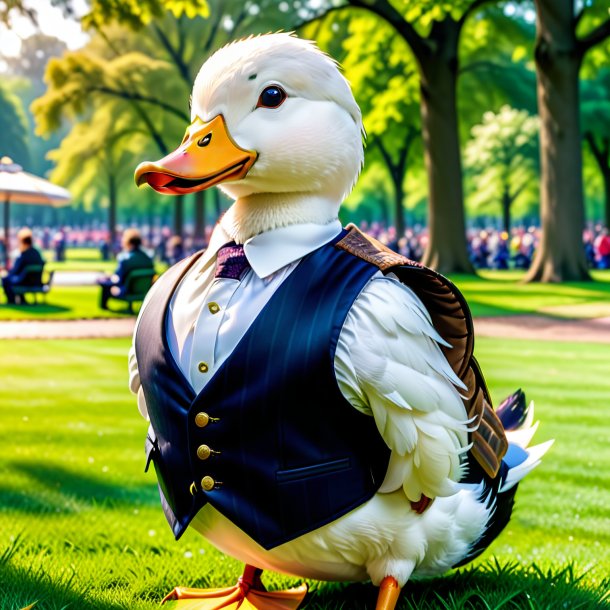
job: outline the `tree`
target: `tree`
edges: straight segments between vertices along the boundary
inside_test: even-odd
[[[131,115],[134,126],[144,129],[160,155],[165,156],[181,139],[185,128],[190,122],[188,99],[194,78],[203,61],[218,47],[247,32],[276,29],[286,23],[287,17],[275,13],[273,19],[256,17],[263,6],[274,4],[269,0],[262,0],[257,4],[234,0],[148,0],[144,3],[95,0],[91,5],[91,12],[83,18],[83,24],[98,33],[85,49],[66,54],[62,59],[50,61],[47,72],[50,88],[34,105],[40,132],[47,133],[57,128],[63,119],[85,117],[92,105],[120,101],[114,111]],[[183,230],[183,196],[174,201],[174,232],[180,235]],[[197,229],[203,235],[204,196],[195,194]]]
[[[537,73],[537,94],[541,128],[541,210],[542,238],[526,280],[546,282],[579,281],[590,279],[582,239],[585,220],[582,169],[581,135],[579,113],[579,74],[584,57],[594,47],[610,37],[610,20],[605,2],[589,0],[576,12],[574,0],[535,0],[537,12],[537,28],[535,54]]]
[[[606,68],[600,71],[597,78],[592,81],[585,81],[583,89],[583,100],[581,104],[581,113],[583,120],[583,136],[588,145],[603,180],[604,190],[604,219],[606,227],[610,227],[610,70]]]
[[[457,107],[457,83],[459,72],[458,46],[466,20],[491,0],[460,0],[456,2],[433,0],[418,0],[398,9],[388,0],[346,0],[345,4],[327,7],[321,14],[347,6],[364,9],[375,14],[390,24],[407,44],[412,52],[417,65],[420,79],[420,100],[422,132],[429,187],[429,229],[430,237],[423,262],[443,273],[465,272],[475,273],[467,251]]]
[[[19,99],[0,83],[0,157],[5,156],[11,157],[14,161],[22,165],[26,165],[29,159],[29,153],[27,141],[27,122],[23,108]]]
[[[115,242],[116,234],[118,195],[121,184],[132,181],[132,168],[135,155],[141,150],[147,135],[131,125],[126,115],[114,115],[106,105],[93,111],[89,120],[76,123],[68,135],[63,140],[59,148],[49,153],[49,157],[57,164],[51,175],[51,179],[69,187],[74,197],[90,204],[104,194],[108,204],[108,217],[109,243],[111,250]]]
[[[483,122],[472,128],[472,138],[466,147],[465,154],[466,165],[473,172],[473,181],[477,189],[475,198],[479,203],[499,202],[501,206],[504,230],[510,233],[511,217],[511,208],[513,204],[533,182],[537,176],[535,159],[538,152],[537,138],[539,126],[538,117],[532,117],[526,112],[503,106],[498,113],[486,112],[483,116]]]
[[[363,120],[367,135],[367,164],[377,159],[383,163],[391,180],[394,193],[393,217],[398,237],[403,236],[405,229],[404,209],[405,197],[404,183],[409,154],[421,133],[418,114],[419,102],[419,92],[416,68],[412,59],[404,50],[404,46],[391,27],[384,23],[380,24],[365,16],[353,16],[350,20],[346,38],[343,44],[346,55],[342,63],[347,77],[355,91],[363,114]],[[368,44],[362,45],[364,39]]]

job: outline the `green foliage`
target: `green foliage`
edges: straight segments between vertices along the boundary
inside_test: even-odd
[[[471,199],[474,208],[491,204],[512,205],[534,185],[537,177],[538,142],[539,120],[526,112],[503,106],[498,113],[486,112],[481,123],[472,128],[472,139],[467,143],[464,156],[466,166],[471,173],[473,184],[476,190]]]
[[[83,27],[98,29],[107,23],[118,22],[134,29],[142,28],[153,20],[163,18],[168,10],[176,19],[185,16],[190,20],[198,16],[205,18],[209,16],[209,7],[207,0],[92,0],[91,9],[89,13],[82,18]]]
[[[50,60],[47,69],[46,78],[48,85],[47,92],[33,103],[32,107],[37,123],[37,132],[42,135],[46,135],[59,127],[63,119],[76,120],[90,111],[95,103],[102,106],[108,101],[107,112],[130,112],[133,107],[142,104],[149,104],[164,109],[170,116],[188,120],[188,115],[182,110],[163,101],[162,94],[169,92],[176,79],[170,65],[162,60],[156,60],[138,52],[128,53],[109,60],[83,50],[67,53],[63,57]],[[119,108],[113,106],[117,101],[121,102]]]
[[[10,156],[17,164],[26,165],[29,159],[29,153],[27,139],[27,123],[23,107],[20,100],[4,86],[0,82],[0,156]]]

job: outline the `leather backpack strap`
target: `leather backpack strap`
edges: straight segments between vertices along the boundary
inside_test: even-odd
[[[462,294],[452,282],[437,272],[391,250],[377,240],[363,233],[354,225],[347,225],[348,233],[336,246],[376,266],[385,274],[394,273],[399,280],[415,292],[429,312],[434,327],[452,347],[440,346],[451,367],[467,388],[465,392],[465,405],[468,417],[473,419],[472,427],[476,429],[469,434],[472,445],[470,452],[476,461],[490,478],[495,478],[500,468],[502,458],[506,453],[508,445],[504,429],[492,406],[491,399],[484,379],[474,355],[474,333],[472,317],[468,306]]]

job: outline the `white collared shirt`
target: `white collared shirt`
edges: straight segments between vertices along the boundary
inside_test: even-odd
[[[170,348],[183,372],[197,393],[202,390],[218,368],[231,353],[252,323],[274,293],[296,267],[302,258],[330,241],[341,232],[341,223],[337,220],[325,225],[311,224],[293,225],[272,230],[253,237],[244,243],[244,252],[251,268],[246,271],[240,280],[214,277],[215,265],[208,264],[215,259],[218,249],[230,240],[223,231],[215,236],[201,261],[197,262],[185,277],[171,299],[167,331]]]

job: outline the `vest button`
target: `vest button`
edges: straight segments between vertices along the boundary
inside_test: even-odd
[[[197,427],[203,428],[207,426],[210,420],[210,418],[208,414],[204,412],[199,412],[195,417],[195,423]]]
[[[209,368],[207,363],[203,362],[201,362],[198,364],[198,368],[199,372],[204,373],[208,372]]]
[[[205,445],[200,445],[197,450],[197,457],[201,460],[206,460],[210,457],[211,453],[211,451],[210,447],[204,444]]]
[[[220,306],[215,302],[212,302],[208,303],[208,308],[210,312],[210,313],[215,314],[219,312],[220,310]]]
[[[201,479],[201,486],[204,491],[211,491],[215,486],[215,482],[214,480],[211,476],[207,475]]]

